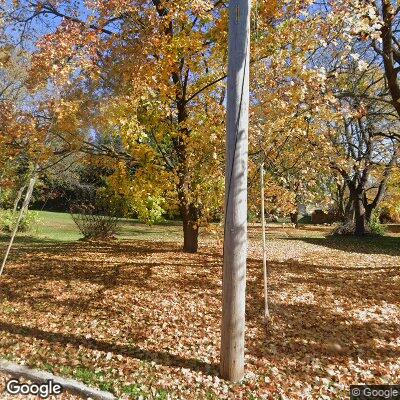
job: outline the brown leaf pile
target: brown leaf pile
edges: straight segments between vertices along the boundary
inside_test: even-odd
[[[25,245],[16,250],[4,276],[0,279],[0,356],[77,378],[104,389],[112,389],[120,398],[179,399],[343,399],[348,397],[349,385],[355,383],[398,383],[400,379],[400,250],[387,252],[321,240],[297,238],[270,239],[268,243],[271,320],[267,327],[263,322],[263,293],[261,251],[258,233],[252,232],[249,253],[247,303],[246,355],[247,368],[245,379],[241,384],[230,384],[218,378],[219,343],[220,339],[222,253],[220,245],[207,240],[197,255],[180,254],[180,244],[166,242],[128,241],[113,243],[86,243]]]

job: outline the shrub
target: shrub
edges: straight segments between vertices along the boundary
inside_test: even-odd
[[[19,212],[13,214],[12,210],[0,210],[0,230],[7,233],[11,233],[14,228],[18,218]],[[38,213],[34,211],[28,211],[21,220],[19,225],[18,232],[27,232],[32,230],[35,225],[40,221]]]
[[[138,214],[139,220],[148,224],[148,225],[152,225],[156,223],[164,222],[164,216],[165,210],[163,209],[163,205],[166,201],[161,197],[149,196],[143,201],[135,203],[135,208]]]
[[[260,219],[260,217],[257,212],[250,210],[249,209],[247,215],[247,219],[249,223],[253,223],[259,221]]]
[[[369,224],[365,228],[365,233],[367,234],[380,235],[384,235],[386,230],[384,226],[380,222],[380,216],[378,211],[374,211],[372,215]],[[343,223],[337,226],[332,232],[333,235],[353,235],[355,232],[355,221],[348,221],[350,222]]]
[[[118,217],[105,213],[101,213],[99,209],[97,209],[95,205],[87,204],[80,204],[71,206],[70,213],[75,223],[85,239],[103,240],[113,238],[117,231]]]
[[[72,218],[85,239],[90,240],[104,240],[111,239],[116,235],[120,211],[119,202],[107,193],[104,192],[103,188],[97,188],[96,186],[88,184],[82,184],[76,192],[74,201],[70,207],[69,211]]]
[[[298,222],[301,224],[310,224],[312,223],[312,219],[311,215],[307,214],[303,215],[302,215]]]
[[[386,228],[381,224],[380,219],[380,212],[378,211],[374,211],[371,216],[371,220],[370,221],[369,226],[371,233],[378,235],[384,235],[386,231]]]

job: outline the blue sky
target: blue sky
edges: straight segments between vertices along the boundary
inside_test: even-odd
[[[32,19],[25,27],[24,43],[24,48],[31,51],[34,50],[33,41],[28,38],[33,34],[36,38],[43,35],[54,31],[60,23],[62,18],[50,14],[46,16],[41,15]],[[90,13],[86,6],[84,1],[79,0],[63,2],[62,6],[58,6],[58,10],[70,16],[74,12],[84,21],[87,19]],[[23,19],[32,15],[34,11],[29,5],[29,1],[22,0],[18,9],[15,8],[12,0],[7,0],[6,5],[8,11],[16,15],[23,15]],[[14,42],[18,42],[24,29],[24,23],[13,23],[8,27],[7,31]],[[22,10],[23,14],[19,12]]]

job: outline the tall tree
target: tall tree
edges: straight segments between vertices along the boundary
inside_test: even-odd
[[[114,5],[104,1],[91,2],[87,20],[74,9],[73,2],[20,2],[19,20],[26,24],[38,17],[55,16],[59,22],[54,33],[48,34],[37,43],[39,50],[35,57],[33,81],[47,83],[50,79],[58,88],[79,85],[84,93],[97,97],[97,104],[102,116],[103,130],[113,131],[120,135],[126,150],[134,158],[138,157],[141,169],[151,168],[155,160],[159,167],[158,174],[165,170],[170,176],[169,181],[173,181],[180,211],[183,221],[184,251],[197,252],[199,224],[210,208],[204,201],[201,191],[210,190],[212,196],[222,196],[223,181],[219,179],[209,182],[209,172],[216,169],[222,170],[222,163],[215,157],[208,158],[210,148],[218,149],[223,133],[223,114],[224,90],[221,85],[225,77],[225,57],[226,17],[225,4],[220,1],[172,2],[155,1],[120,2]]]

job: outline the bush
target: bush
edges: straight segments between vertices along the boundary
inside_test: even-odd
[[[148,196],[147,198],[139,202],[139,201],[135,204],[135,208],[137,212],[140,221],[149,224],[147,225],[152,225],[158,223],[164,222],[165,220],[163,216],[165,214],[165,210],[163,209],[163,205],[165,201],[162,197]]]
[[[14,228],[18,218],[19,212],[13,213],[12,210],[0,210],[0,229],[2,232],[11,233]],[[19,225],[18,232],[27,232],[32,230],[35,225],[40,221],[38,213],[34,211],[28,211],[25,215],[21,220]]]
[[[250,210],[248,210],[247,217],[248,223],[254,223],[260,220],[260,217],[257,212]]]
[[[374,211],[371,216],[371,221],[370,219],[369,227],[371,231],[371,233],[378,235],[384,235],[386,231],[386,228],[381,224],[380,219],[380,212],[378,211]]]
[[[98,188],[92,185],[81,185],[77,191],[75,201],[70,207],[69,211],[72,218],[85,239],[90,240],[105,240],[114,238],[117,231],[119,216],[121,211],[120,207],[120,203],[116,197],[104,192],[103,188]]]
[[[117,231],[118,217],[108,214],[99,212],[95,205],[89,205],[82,204],[71,206],[70,213],[75,223],[85,239],[103,240],[113,238]]]
[[[365,228],[365,234],[381,235],[385,234],[386,229],[380,222],[380,217],[379,212],[375,211],[372,215],[369,224]],[[348,221],[350,222],[343,223],[337,226],[332,232],[333,235],[354,235],[356,227],[354,221]]]
[[[307,214],[306,214],[302,216],[301,217],[298,221],[300,224],[310,224],[312,223],[312,219],[311,215]]]

